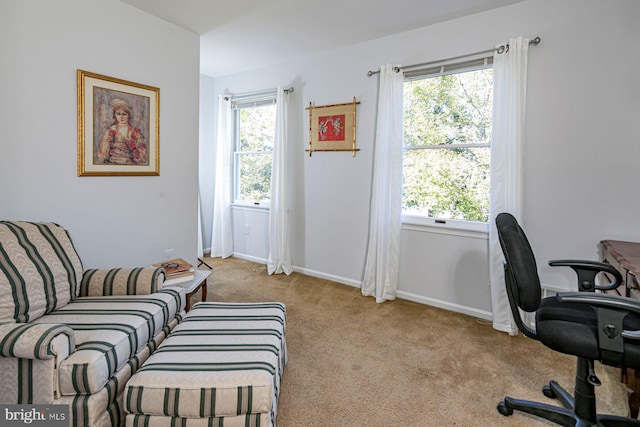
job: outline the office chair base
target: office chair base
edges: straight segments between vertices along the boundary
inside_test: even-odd
[[[577,415],[574,411],[574,404],[573,397],[568,393],[554,381],[551,381],[548,386],[543,387],[543,393],[550,398],[556,398],[562,403],[564,407],[560,407],[539,402],[521,400],[508,397],[498,404],[497,409],[503,416],[511,416],[516,410],[546,419],[562,426],[573,427],[609,427],[640,426],[640,420],[634,420],[630,418],[607,415],[596,414],[592,419],[586,419]]]

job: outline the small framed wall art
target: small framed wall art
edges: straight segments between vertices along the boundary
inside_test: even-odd
[[[78,176],[159,176],[159,88],[148,86],[77,69],[78,111]]]
[[[346,151],[351,152],[354,157],[359,149],[356,148],[356,107],[360,102],[353,96],[353,101],[349,103],[320,106],[313,106],[310,101],[308,109],[309,113],[309,146],[307,151],[311,157],[313,152]]]

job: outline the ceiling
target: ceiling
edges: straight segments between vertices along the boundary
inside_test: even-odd
[[[214,77],[237,73],[311,53],[362,42],[515,3],[522,0],[279,0],[121,0],[121,1],[201,36],[201,73]]]

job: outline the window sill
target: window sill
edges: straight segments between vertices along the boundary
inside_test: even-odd
[[[270,210],[270,204],[268,203],[251,203],[235,202],[231,204],[231,205],[233,209],[244,210],[259,210],[266,211]]]
[[[408,215],[402,215],[402,228],[406,230],[434,233],[484,239],[488,239],[489,229],[489,224],[487,223],[468,221],[437,219],[427,217]]]

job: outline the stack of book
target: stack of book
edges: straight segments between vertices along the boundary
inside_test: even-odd
[[[165,277],[164,286],[193,280],[195,275],[194,267],[183,259],[179,258],[155,264],[152,266],[163,268],[165,272]]]

